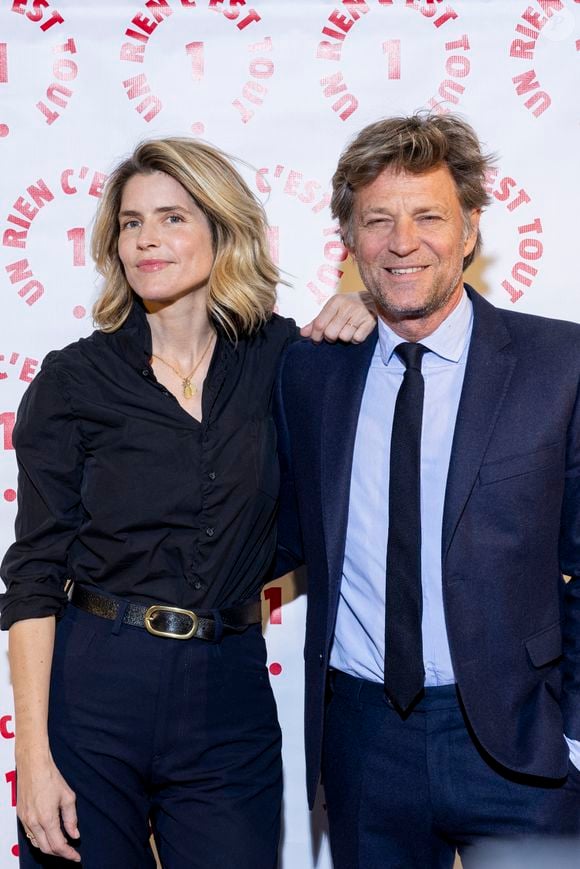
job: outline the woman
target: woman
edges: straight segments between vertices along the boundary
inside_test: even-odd
[[[271,569],[278,476],[270,397],[279,356],[296,336],[295,323],[272,314],[278,273],[267,252],[264,213],[243,180],[219,151],[193,140],[174,138],[143,143],[111,175],[98,210],[92,252],[105,284],[93,312],[99,332],[49,356],[23,400],[13,438],[19,462],[20,507],[16,524],[17,540],[4,559],[2,575],[8,587],[2,603],[2,628],[10,628],[10,654],[17,724],[18,809],[22,866],[62,866],[82,860],[84,869],[155,866],[148,843],[150,822],[163,866],[269,869],[275,865],[279,832],[281,785],[280,738],[260,627],[259,592]],[[307,331],[360,341],[374,324],[359,299],[334,302]],[[70,606],[64,585],[74,579]]]

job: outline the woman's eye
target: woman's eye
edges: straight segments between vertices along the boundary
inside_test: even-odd
[[[127,220],[129,221],[125,221],[122,225],[122,229],[131,229],[136,227],[140,224],[137,220]]]
[[[178,223],[183,222],[183,218],[180,215],[174,214],[168,216],[168,221],[171,223]]]

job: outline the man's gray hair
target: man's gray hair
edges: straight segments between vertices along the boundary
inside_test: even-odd
[[[345,244],[352,249],[354,242],[352,220],[355,192],[374,181],[384,169],[420,174],[440,166],[447,166],[454,181],[468,231],[470,226],[469,217],[473,209],[480,210],[491,201],[485,189],[485,175],[493,163],[493,157],[483,153],[476,133],[468,123],[453,114],[439,115],[428,113],[383,119],[365,127],[343,151],[332,180],[333,192],[331,202],[332,216],[338,219]],[[464,259],[464,270],[471,263],[481,248],[482,240],[479,230],[474,250]]]

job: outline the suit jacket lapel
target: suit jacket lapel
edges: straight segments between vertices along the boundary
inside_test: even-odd
[[[442,537],[442,555],[444,560],[463,510],[477,478],[478,473],[510,382],[516,359],[509,346],[511,339],[499,312],[468,286],[468,293],[472,301],[474,310],[474,322],[463,387],[456,422],[446,490]]]
[[[368,370],[378,338],[378,328],[361,345],[337,345],[331,352],[331,370],[325,373],[321,434],[321,487],[323,522],[330,580],[338,585],[340,579],[344,554],[353,452],[359,413]]]

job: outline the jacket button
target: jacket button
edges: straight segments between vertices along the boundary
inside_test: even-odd
[[[211,481],[212,479],[212,481],[216,479],[216,474],[213,470],[212,472],[209,472],[208,476]]]
[[[145,377],[149,377],[150,373],[148,369],[143,369],[142,371],[142,375]]]
[[[208,537],[212,537],[214,535],[215,531],[216,530],[212,527],[208,527],[205,532]]]

